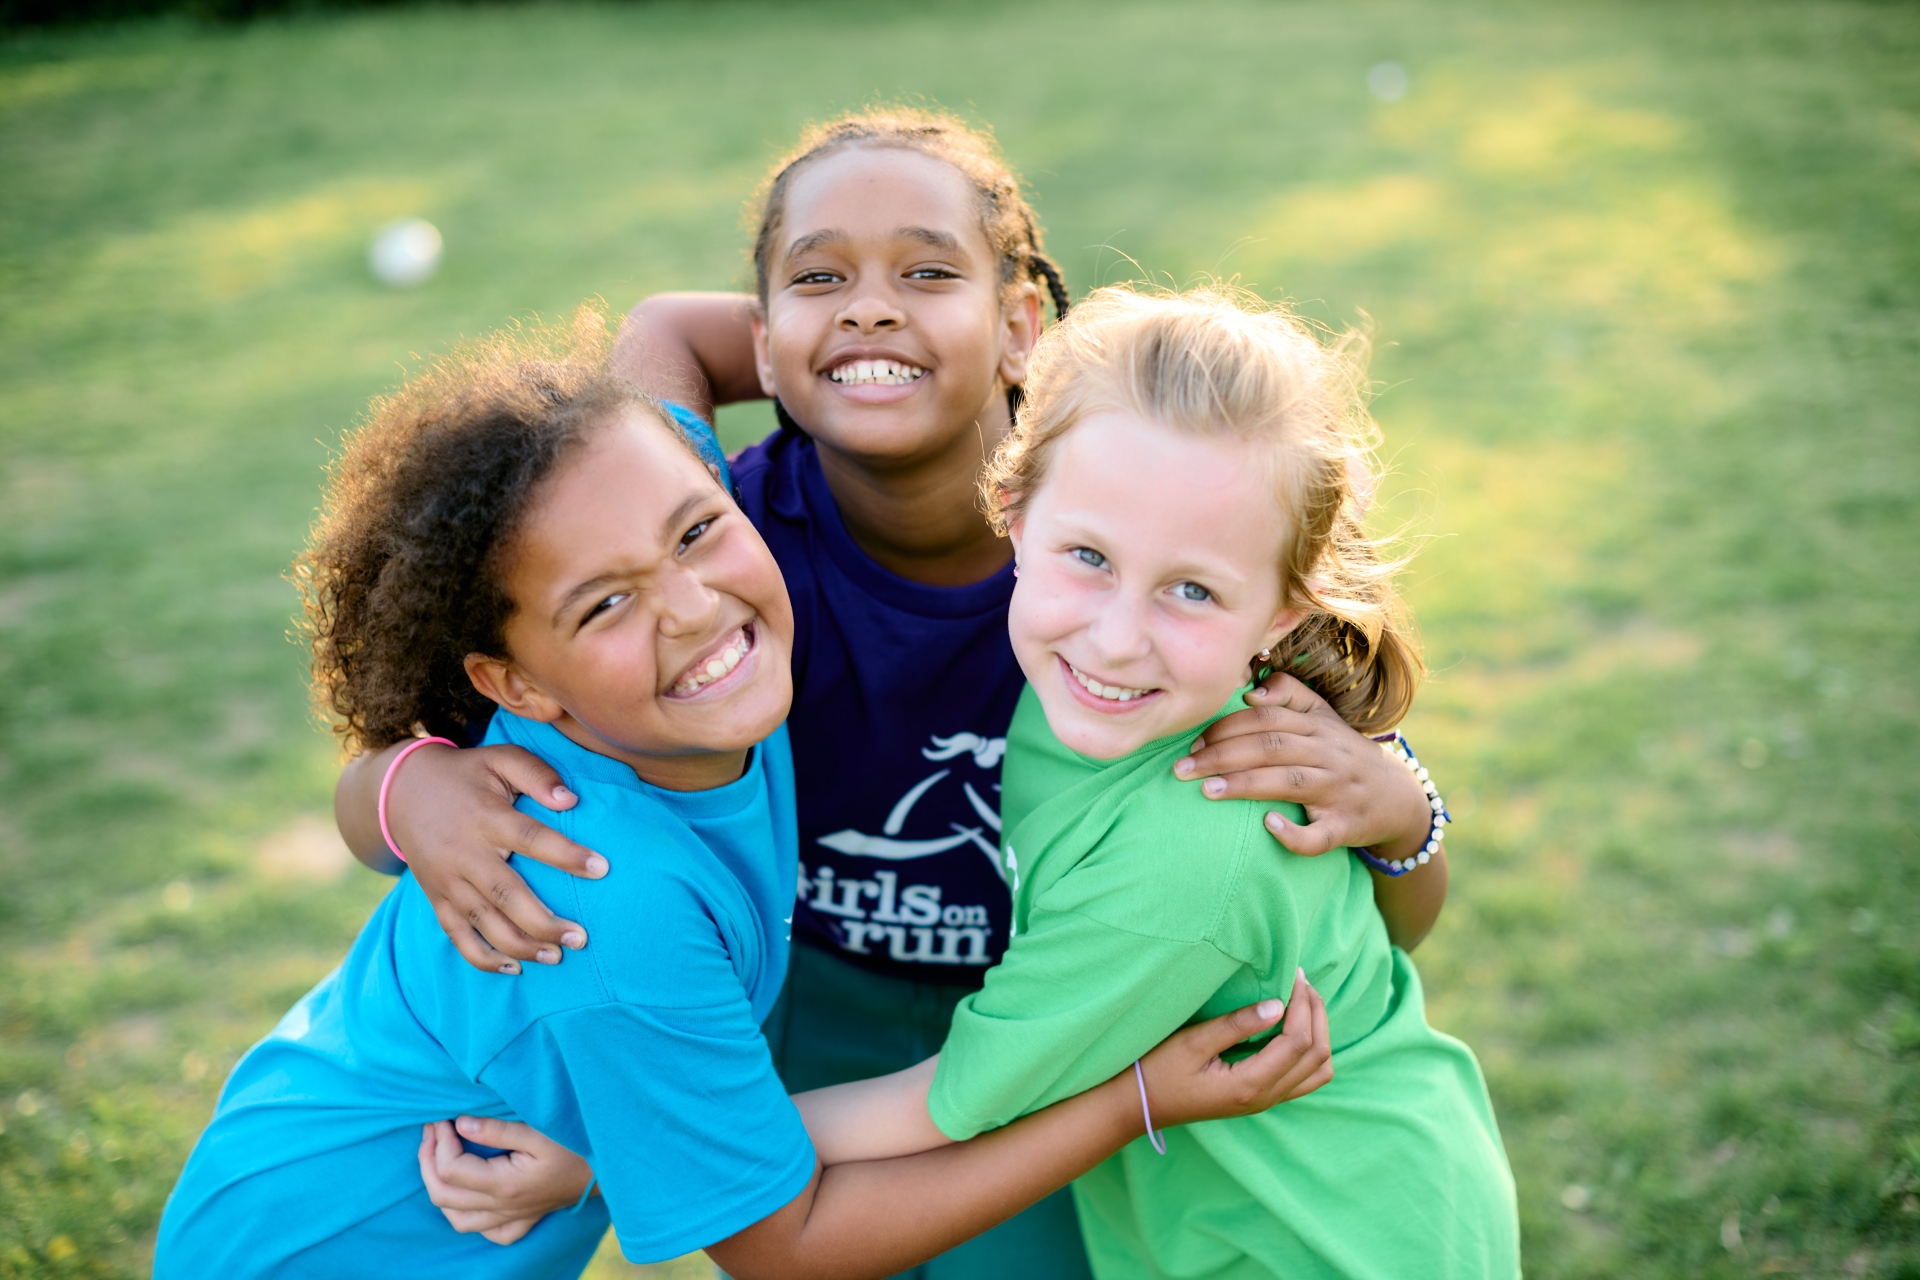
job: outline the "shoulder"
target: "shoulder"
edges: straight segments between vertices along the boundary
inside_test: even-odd
[[[691,1008],[738,996],[739,981],[731,959],[733,941],[750,909],[736,881],[724,873],[707,844],[667,805],[640,790],[589,785],[574,788],[581,798],[573,810],[553,814],[522,798],[519,807],[608,859],[609,872],[597,881],[579,878],[517,855],[512,861],[532,890],[558,914],[576,919],[590,935],[587,949],[563,957],[562,965],[591,970],[603,1000],[660,1007]]]
[[[1080,911],[1108,924],[1155,937],[1188,942],[1215,942],[1250,897],[1265,897],[1273,886],[1250,883],[1250,872],[1265,841],[1262,806],[1249,802],[1207,800],[1197,785],[1175,779],[1170,768],[1179,755],[1178,749],[1141,760],[1116,778],[1096,819],[1098,830],[1087,851],[1047,895],[1048,905]]]

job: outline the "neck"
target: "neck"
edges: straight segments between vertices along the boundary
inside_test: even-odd
[[[944,447],[931,454],[902,459],[878,459],[839,452],[815,441],[822,471],[846,529],[861,550],[894,574],[925,585],[947,587],[970,585],[990,577],[1012,560],[1012,544],[992,532],[979,508],[977,484],[986,457],[1011,428],[1003,389],[996,388],[970,431],[958,432]]]
[[[563,716],[553,726],[585,749],[627,765],[642,781],[665,790],[687,792],[715,789],[740,779],[746,770],[751,748],[667,755],[633,752],[610,743],[570,716]]]

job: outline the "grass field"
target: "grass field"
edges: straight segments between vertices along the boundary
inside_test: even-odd
[[[1421,957],[1434,1021],[1480,1051],[1519,1181],[1528,1273],[1537,1277],[1805,1275],[1920,1277],[1920,760],[1914,741],[1920,638],[1920,9],[1892,3],[1299,3],[711,4],[420,9],[222,29],[161,25],[0,41],[0,1237],[0,1277],[141,1275],[165,1195],[232,1062],[337,957],[388,883],[349,865],[327,818],[334,749],[306,714],[285,566],[301,541],[331,442],[408,361],[513,315],[742,279],[741,199],[803,121],[881,95],[919,94],[991,121],[1034,192],[1075,290],[1135,273],[1229,272],[1335,322],[1371,315],[1397,487],[1382,516],[1427,534],[1412,591],[1437,672],[1408,728],[1454,802],[1454,901]],[[447,235],[443,274],[416,292],[382,290],[363,265],[372,230],[419,213]],[[1365,73],[1391,59],[1411,74],[1404,100],[1371,97]],[[722,420],[735,444],[769,422],[747,409]]]

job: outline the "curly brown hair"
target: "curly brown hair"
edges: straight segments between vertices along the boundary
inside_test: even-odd
[[[473,688],[463,664],[471,652],[507,658],[503,630],[515,607],[504,588],[505,553],[542,480],[593,432],[631,405],[658,419],[697,456],[699,452],[654,400],[608,371],[609,327],[603,310],[587,303],[566,323],[518,323],[460,346],[372,405],[330,469],[324,507],[292,572],[304,601],[304,633],[311,645],[314,704],[350,750],[378,749],[418,733],[456,737],[489,717],[494,705]]]
[[[1293,674],[1315,689],[1353,728],[1370,733],[1389,729],[1406,714],[1425,669],[1416,639],[1392,580],[1405,559],[1384,556],[1382,541],[1368,537],[1361,516],[1376,479],[1374,448],[1378,432],[1367,407],[1365,336],[1350,332],[1324,343],[1307,323],[1287,309],[1226,285],[1179,292],[1112,285],[1095,291],[1036,344],[1016,425],[990,459],[981,479],[981,497],[995,528],[1003,534],[1045,482],[1056,444],[1081,420],[1101,410],[1120,410],[1195,436],[1228,435],[1262,443],[1275,453],[1279,501],[1294,531],[1280,564],[1285,608],[1305,608],[1307,616],[1274,646],[1271,667]]]
[[[1041,284],[1054,304],[1057,315],[1064,315],[1072,302],[1058,267],[1045,255],[1039,221],[1021,190],[1020,180],[1001,154],[991,133],[952,114],[906,106],[888,106],[847,114],[807,128],[797,146],[774,164],[752,203],[757,210],[752,255],[758,297],[764,305],[768,296],[768,270],[774,239],[783,217],[787,192],[794,175],[809,163],[854,147],[896,148],[916,151],[952,165],[968,180],[978,198],[982,229],[999,260],[1003,288],[1010,290],[1025,280]]]

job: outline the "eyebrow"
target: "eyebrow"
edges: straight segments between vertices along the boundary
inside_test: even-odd
[[[610,582],[624,576],[626,571],[622,570],[597,575],[574,586],[560,600],[552,616],[552,624],[557,628],[563,625],[564,617],[581,598],[591,594]],[[662,540],[671,541],[675,531],[699,505],[711,498],[712,494],[695,491],[684,498],[662,522]]]
[[[961,249],[961,243],[957,237],[947,231],[917,226],[903,226],[895,229],[896,236],[921,242],[937,250],[957,255]]]
[[[809,233],[798,238],[789,246],[785,256],[791,258],[823,248],[847,243],[850,238],[845,231],[834,229],[827,229]]]
[[[919,226],[900,226],[893,231],[896,237],[916,241],[941,252],[957,255],[963,250],[959,238],[947,231]],[[823,229],[799,237],[789,247],[784,256],[789,259],[824,248],[847,244],[851,238],[845,231],[837,229]]]

